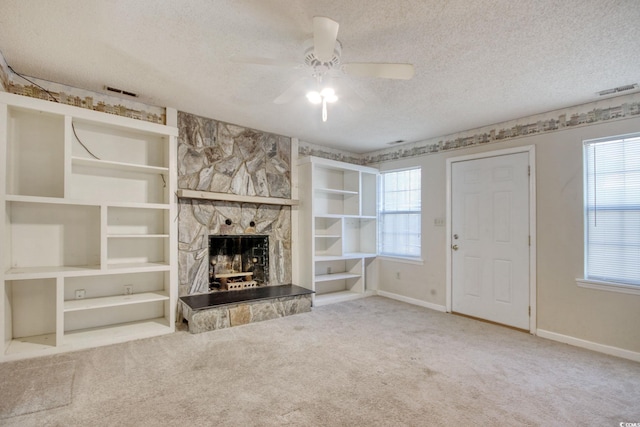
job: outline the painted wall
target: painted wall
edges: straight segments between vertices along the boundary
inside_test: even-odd
[[[135,98],[124,99],[119,97],[78,88],[45,80],[30,76],[26,76],[28,80],[12,72],[0,51],[0,90],[16,94],[54,102],[53,97],[56,102],[107,113],[162,124],[166,124],[166,111],[164,107],[153,106],[136,101]]]
[[[525,145],[536,145],[537,196],[537,328],[548,331],[640,353],[640,296],[577,287],[575,279],[583,276],[583,215],[582,140],[631,133],[640,131],[640,117],[590,125],[511,139],[506,141],[385,162],[379,165],[382,171],[415,166],[422,166],[422,196],[423,214],[422,223],[423,265],[416,265],[381,259],[379,289],[388,292],[441,306],[445,306],[446,250],[446,227],[434,226],[434,220],[446,216],[446,158]],[[395,278],[400,271],[400,279]]]

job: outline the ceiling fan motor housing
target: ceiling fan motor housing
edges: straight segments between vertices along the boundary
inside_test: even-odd
[[[330,70],[339,68],[341,62],[340,59],[342,48],[341,41],[337,40],[334,48],[333,55],[330,61],[324,63],[315,56],[314,47],[314,39],[310,39],[305,42],[304,59],[305,64],[310,67],[315,71],[324,74]]]

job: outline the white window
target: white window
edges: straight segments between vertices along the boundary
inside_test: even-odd
[[[379,254],[385,256],[411,258],[418,259],[421,255],[421,168],[387,172],[381,174],[379,219],[380,223],[379,230]]]
[[[621,137],[588,141],[584,142],[585,232],[585,281],[578,282],[589,287],[603,287],[589,286],[589,283],[614,287],[640,290],[640,134]]]

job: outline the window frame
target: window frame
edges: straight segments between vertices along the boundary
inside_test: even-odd
[[[584,140],[582,144],[583,159],[582,163],[583,169],[583,197],[582,201],[583,219],[583,278],[576,278],[576,283],[579,287],[598,290],[640,295],[640,285],[616,281],[616,282],[590,278],[587,273],[588,269],[589,226],[589,202],[588,198],[589,194],[589,169],[587,148],[596,144],[623,140],[640,138],[640,132],[593,139]]]
[[[388,170],[379,172],[379,187],[377,215],[378,221],[378,237],[377,254],[379,258],[405,263],[422,265],[423,261],[422,257],[423,247],[422,236],[423,232],[422,227],[422,217],[423,213],[422,206],[422,166],[412,166],[408,167]],[[419,255],[396,254],[382,253],[383,241],[383,216],[388,215],[395,215],[407,214],[417,214],[419,217],[420,230],[419,245]],[[384,177],[387,174],[409,171],[418,170],[420,174],[420,209],[415,211],[407,210],[383,213],[384,189],[383,183]]]

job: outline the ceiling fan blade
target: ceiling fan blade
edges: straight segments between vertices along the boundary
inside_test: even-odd
[[[298,96],[302,96],[306,93],[307,85],[309,78],[307,77],[303,77],[295,82],[288,88],[276,98],[272,101],[276,104],[283,104],[287,103],[291,101]]]
[[[258,65],[272,66],[284,68],[298,68],[303,66],[302,63],[290,60],[286,60],[270,58],[260,57],[243,56],[239,55],[234,55],[230,57],[231,62]]]
[[[358,111],[364,108],[365,104],[366,105],[364,100],[356,93],[355,92],[351,92],[343,98],[348,107],[353,111]]]
[[[345,102],[352,111],[356,111],[361,109],[365,107],[366,103],[362,96],[356,91],[346,79],[336,79],[336,93],[338,96],[338,102]]]
[[[413,64],[387,63],[347,63],[349,64],[344,64],[342,68],[344,72],[352,76],[359,77],[371,77],[408,80],[412,78],[415,72]]]
[[[334,51],[336,43],[339,26],[339,24],[331,19],[326,17],[317,16],[313,18],[314,38],[314,53],[317,59],[322,62],[330,62],[334,55]]]

